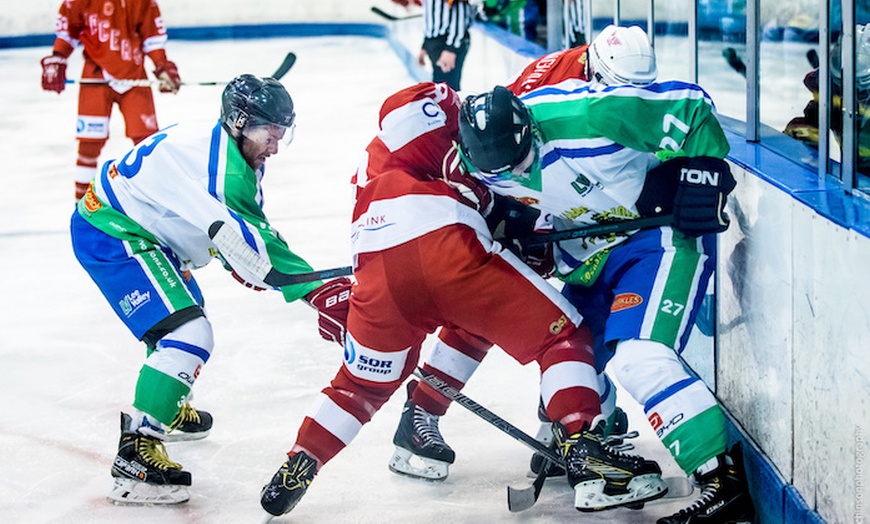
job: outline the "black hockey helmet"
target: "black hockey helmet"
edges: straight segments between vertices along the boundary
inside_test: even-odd
[[[235,130],[241,132],[245,127],[272,124],[291,129],[295,121],[294,104],[289,94],[280,82],[270,77],[261,78],[250,74],[244,74],[235,78],[227,85],[222,94],[221,121],[229,131]]]
[[[531,120],[527,109],[513,93],[503,86],[497,86],[493,91],[479,95],[468,97],[463,104],[459,119],[460,145],[463,154],[474,167],[484,173],[500,173],[510,170],[522,162],[529,154],[532,144]]]

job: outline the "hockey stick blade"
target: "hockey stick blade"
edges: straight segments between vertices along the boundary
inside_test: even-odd
[[[208,232],[209,236],[220,252],[227,258],[233,261],[238,261],[269,286],[278,287],[350,275],[352,274],[352,268],[348,266],[297,274],[284,273],[274,268],[269,261],[261,256],[245,242],[243,238],[230,228],[225,226],[224,221],[215,221],[209,228]]]
[[[689,497],[694,491],[694,487],[691,481],[688,477],[662,477],[668,487],[668,490],[663,499],[672,499]]]
[[[508,485],[507,490],[508,507],[510,512],[521,512],[530,508],[537,502],[547,476],[547,470],[549,469],[542,464],[538,474],[530,487],[524,488],[514,488]]]
[[[413,19],[422,17],[422,14],[416,14],[400,17],[390,14],[375,6],[371,6],[371,11],[376,14],[387,20],[392,21],[400,21]]]
[[[673,215],[661,215],[659,216],[638,218],[609,223],[591,225],[575,229],[542,234],[538,234],[517,238],[520,243],[525,246],[537,245],[584,237],[592,237],[662,226],[671,224],[673,220]]]
[[[735,49],[731,47],[727,47],[722,52],[723,56],[730,67],[739,74],[744,77],[746,77],[746,66],[744,62],[737,54]]]
[[[273,72],[272,78],[279,80],[292,68],[296,61],[296,54],[292,52],[289,52],[282,63],[274,73]]]

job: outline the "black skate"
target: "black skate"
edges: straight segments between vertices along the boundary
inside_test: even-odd
[[[299,502],[316,474],[317,463],[303,451],[299,451],[280,467],[269,483],[261,490],[261,505],[265,511],[274,516],[279,516],[290,512]]]
[[[117,504],[132,505],[148,505],[177,504],[190,500],[186,487],[191,485],[191,473],[182,470],[182,465],[169,460],[163,442],[155,436],[143,434],[135,430],[130,430],[131,416],[121,413],[121,435],[118,452],[114,460],[111,473],[115,480],[114,488],[108,497],[110,502]]]
[[[626,440],[638,437],[639,433],[635,431],[628,432],[628,416],[621,408],[616,407],[614,413],[608,420],[605,443],[615,451],[624,452],[634,449],[634,445]],[[541,466],[548,468],[546,478],[565,476],[565,469],[545,459],[543,455],[536,452],[531,458],[530,463],[531,477],[539,475]],[[548,419],[542,400],[538,408],[538,418],[541,423],[536,439],[549,446],[552,451],[556,449],[553,440],[552,422]]]
[[[389,463],[389,469],[396,473],[427,480],[442,480],[447,477],[449,465],[455,461],[455,453],[445,442],[438,427],[439,417],[425,411],[411,401],[411,396],[417,385],[417,381],[410,381],[408,385],[408,399],[405,403],[399,425],[392,441],[396,447]]]
[[[566,460],[567,479],[575,492],[575,508],[581,511],[597,511],[624,506],[634,509],[641,509],[645,502],[657,499],[665,495],[667,491],[667,485],[661,477],[661,470],[656,462],[646,460],[642,457],[617,452],[605,444],[603,436],[605,422],[601,420],[591,429],[586,429],[578,433],[567,435],[562,424],[554,423],[553,431],[558,453]]]
[[[716,457],[718,467],[705,474],[695,473],[695,479],[701,490],[701,496],[690,506],[673,515],[659,519],[656,524],[722,524],[749,523],[753,521],[755,514],[754,506],[750,496],[744,470],[741,443],[737,442],[729,452]]]
[[[213,423],[213,418],[210,413],[193,408],[189,403],[184,403],[180,408],[178,413],[173,421],[170,425],[165,437],[164,442],[170,442],[199,440],[208,436]]]

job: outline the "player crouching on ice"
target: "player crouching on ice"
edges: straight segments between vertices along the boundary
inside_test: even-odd
[[[130,331],[149,348],[139,374],[131,414],[122,413],[120,445],[111,472],[116,482],[109,501],[124,504],[173,504],[188,501],[192,475],[168,457],[163,443],[177,430],[191,430],[203,437],[211,425],[211,415],[186,405],[196,378],[212,353],[214,343],[212,327],[203,308],[203,294],[189,270],[201,268],[217,256],[237,280],[256,291],[269,287],[253,269],[265,259],[279,271],[294,274],[311,272],[312,268],[291,250],[263,214],[261,182],[266,159],[292,140],[295,116],[292,98],[277,80],[241,74],[223,90],[220,121],[211,126],[173,124],[142,141],[119,160],[107,162],[80,201],[71,219],[72,244],[76,257]],[[318,310],[322,337],[340,340],[351,282],[346,278],[325,284],[319,281],[280,287],[286,302],[303,299]],[[259,254],[247,259],[212,242],[208,229],[220,220]]]
[[[465,173],[458,156],[460,98],[445,84],[422,83],[402,90],[387,99],[380,110],[380,131],[367,148],[365,160],[352,180],[356,186],[352,243],[357,281],[350,299],[343,364],[303,421],[287,459],[261,493],[261,506],[276,517],[292,510],[306,492],[319,469],[344,449],[415,370],[425,338],[440,328],[491,341],[521,364],[537,363],[541,372],[541,389],[547,392],[546,412],[556,427],[578,509],[597,510],[636,505],[664,496],[667,490],[657,463],[617,452],[603,443],[603,426],[590,331],[581,325],[582,316],[557,290],[493,239],[483,215],[491,206],[490,191]]]

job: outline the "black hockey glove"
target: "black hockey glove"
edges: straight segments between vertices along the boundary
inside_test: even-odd
[[[540,210],[528,206],[511,198],[493,194],[493,200],[492,209],[485,218],[494,239],[502,244],[541,276],[547,277],[552,274],[553,268],[552,248],[549,244],[529,246],[524,245],[517,239],[528,237],[535,232],[537,221],[541,214]]]
[[[725,231],[730,222],[725,210],[727,198],[736,185],[727,162],[713,157],[678,157],[662,164],[649,172],[642,192],[636,204],[639,213],[643,216],[654,216],[674,213],[674,228],[687,235],[694,236]]]

